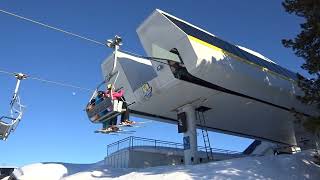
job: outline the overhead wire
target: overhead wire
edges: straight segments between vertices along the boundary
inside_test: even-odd
[[[4,70],[0,70],[0,73],[12,75],[15,75],[17,73],[9,72]]]
[[[48,80],[40,78],[34,77],[29,77],[29,79],[40,81],[45,83],[49,83],[64,87],[67,87],[81,90],[86,91],[92,92],[95,91],[91,89],[78,86],[67,83],[58,82],[56,81]]]
[[[22,16],[2,9],[0,9],[0,12],[17,18],[26,21],[30,22],[37,25],[60,32],[75,37],[94,43],[99,45],[106,46],[106,44],[93,39],[68,31],[49,25],[45,23]],[[58,82],[56,81],[48,80],[36,77],[28,76],[29,79],[31,79],[47,83],[55,84],[55,85],[73,88],[86,91],[94,91],[94,90],[66,83]],[[148,59],[149,60],[168,65],[170,66],[170,64],[162,61],[171,61],[173,60],[167,59],[154,57],[150,57],[138,55],[130,52],[121,50],[121,51],[126,53],[131,54],[140,58]],[[0,74],[1,73],[12,75],[16,75],[18,73],[5,71],[4,70],[0,70]]]
[[[55,81],[45,79],[32,76],[28,75],[26,75],[28,80],[29,79],[30,79],[46,83],[54,84],[58,86],[67,87],[77,89],[84,91],[86,91],[93,92],[94,90],[87,88],[82,87],[67,83]],[[4,70],[0,70],[0,74],[1,73],[9,75],[15,75],[18,73],[6,71]]]
[[[87,41],[92,42],[99,45],[106,46],[106,44],[102,42],[96,40],[68,31],[43,23],[39,21],[28,18],[17,14],[0,9],[0,13],[1,12],[8,15],[24,20],[50,29],[64,33],[68,35],[82,39]],[[170,65],[167,63],[161,61],[172,61],[169,59],[153,57],[150,57],[138,55],[130,52],[121,50],[123,52],[125,52],[141,58],[149,59],[150,60],[164,64]]]
[[[99,45],[106,46],[105,44],[96,40],[80,35],[77,34],[69,31],[64,30],[60,28],[55,27],[41,22],[28,18],[21,16],[11,12],[6,11],[2,9],[0,9],[0,13],[1,12],[5,14],[10,15],[17,18],[33,23],[47,28],[61,32],[66,34],[69,35],[82,39],[87,41],[92,42]]]
[[[103,43],[93,39],[68,31],[43,23],[39,21],[34,20],[20,15],[0,9],[0,12],[17,18],[22,20],[30,22],[34,24],[60,32],[61,32],[68,35],[82,39],[99,45],[105,46],[107,45]],[[47,83],[55,84],[56,85],[66,87],[73,88],[86,91],[90,91],[90,92],[94,91],[94,90],[87,88],[85,88],[67,83],[59,82],[45,79],[31,76],[28,75],[28,78],[31,79]],[[0,70],[0,73],[11,75],[15,75],[18,73],[13,72],[9,72],[4,70]]]

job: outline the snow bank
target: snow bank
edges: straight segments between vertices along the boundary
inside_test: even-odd
[[[66,167],[61,164],[47,163],[37,163],[35,164],[31,164],[23,167],[14,171],[14,173],[19,179],[28,180],[36,178],[39,179],[55,180],[60,179],[66,175],[67,175],[68,172]]]
[[[241,158],[203,164],[192,166],[166,166],[141,169],[116,169],[104,166],[100,163],[88,165],[79,165],[59,163],[43,164],[39,163],[26,166],[19,168],[23,175],[17,177],[20,179],[30,179],[34,180],[39,179],[55,179],[78,180],[84,179],[87,180],[106,180],[115,178],[120,180],[125,179],[135,179],[139,180],[150,179],[155,180],[172,179],[176,180],[181,179],[213,179],[217,180],[224,179],[293,179],[320,179],[320,167],[312,162],[314,151],[306,151],[291,155],[285,155]]]

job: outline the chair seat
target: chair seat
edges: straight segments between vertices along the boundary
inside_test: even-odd
[[[123,101],[119,100],[112,100],[109,98],[105,98],[105,99],[94,105],[90,104],[87,105],[86,111],[89,118],[93,123],[101,123],[109,120],[115,117],[125,111],[127,110],[125,109],[123,109]]]
[[[4,116],[0,117],[0,140],[6,140],[10,133],[12,129],[12,128],[15,124],[17,122],[16,119],[15,119],[11,117]],[[10,122],[10,123],[7,122],[11,121]]]

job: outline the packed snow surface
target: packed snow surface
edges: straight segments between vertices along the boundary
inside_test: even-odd
[[[213,179],[218,180],[233,179],[237,179],[241,180],[246,179],[279,179],[283,180],[288,179],[292,180],[309,179],[320,179],[320,167],[313,162],[314,158],[314,151],[309,150],[291,155],[287,155],[251,157],[240,158],[190,166],[169,166],[153,167],[142,169],[132,169],[134,168],[121,169],[111,168],[105,165],[101,162],[93,164],[82,165],[63,163],[38,163],[25,166],[14,171],[18,179],[25,180],[35,180],[39,179],[54,180],[60,179],[73,180],[86,180],[131,179],[142,180],[146,179],[159,180],[157,179],[166,180],[177,180],[182,179],[186,180],[191,179]]]

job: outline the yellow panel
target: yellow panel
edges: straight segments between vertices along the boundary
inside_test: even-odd
[[[270,74],[276,75],[276,76],[286,80],[291,81],[295,83],[296,83],[295,81],[290,78],[287,77],[270,70],[265,67],[261,66],[250,61],[246,59],[240,57],[234,54],[224,50],[218,47],[201,40],[192,36],[188,35],[189,40],[191,40],[198,43],[210,48],[216,51],[221,52],[235,59],[243,62],[256,67],[260,69],[262,71],[266,72]]]

